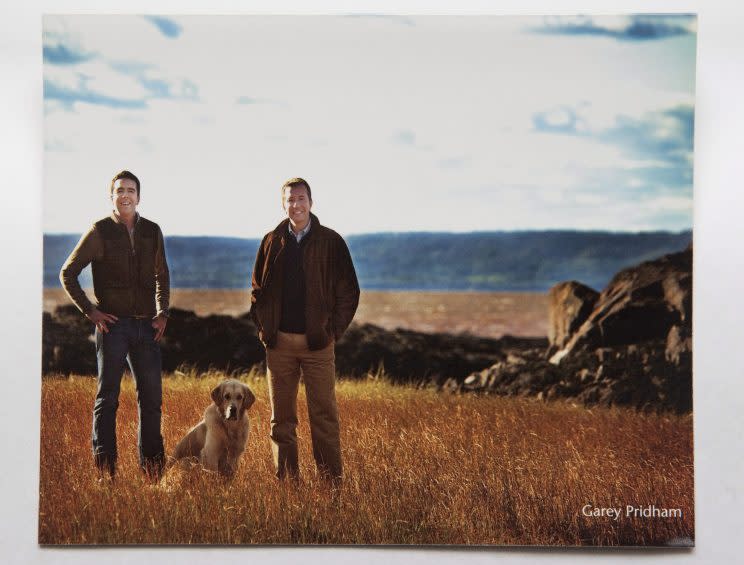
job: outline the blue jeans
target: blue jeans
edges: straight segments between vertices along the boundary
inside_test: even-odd
[[[117,455],[116,426],[116,414],[119,402],[120,384],[127,362],[130,368],[136,384],[139,420],[138,437],[139,458],[140,466],[149,474],[159,476],[164,466],[164,448],[161,430],[162,385],[161,380],[161,356],[159,344],[154,341],[155,332],[150,319],[120,317],[114,324],[108,324],[108,334],[96,329],[96,348],[98,368],[98,387],[93,412],[92,443],[95,463],[99,470],[115,475]]]

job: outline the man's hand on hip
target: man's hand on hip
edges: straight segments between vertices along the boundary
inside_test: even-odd
[[[154,339],[156,342],[160,341],[165,329],[167,322],[167,317],[161,315],[157,315],[152,321],[152,327],[155,328],[156,332]]]
[[[113,324],[119,319],[115,316],[101,311],[94,307],[86,315],[96,326],[99,330],[105,333],[108,333],[108,325],[109,323]]]

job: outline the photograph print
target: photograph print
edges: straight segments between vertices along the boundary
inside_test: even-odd
[[[695,546],[692,369],[693,148],[697,22],[695,15],[458,16],[344,15],[290,16],[48,15],[43,18],[44,164],[42,208],[44,281],[38,538],[40,545],[277,545]]]

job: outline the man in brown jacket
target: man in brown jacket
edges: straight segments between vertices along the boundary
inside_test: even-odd
[[[110,185],[110,196],[114,209],[111,215],[96,222],[80,240],[61,269],[60,279],[65,290],[76,305],[96,327],[95,331],[98,372],[98,387],[94,405],[92,437],[94,460],[103,478],[107,471],[112,479],[115,475],[117,458],[116,419],[121,378],[128,362],[136,383],[139,418],[138,440],[140,465],[150,478],[159,479],[164,465],[164,447],[161,432],[161,408],[162,402],[160,341],[166,326],[169,302],[169,273],[165,255],[163,236],[158,225],[140,216],[136,211],[140,196],[140,181],[130,171],[122,171],[113,178]],[[78,275],[87,264],[91,264],[96,305],[90,301],[78,282]]]
[[[287,218],[263,238],[257,254],[252,277],[251,314],[266,349],[267,374],[272,412],[270,436],[277,477],[281,479],[288,475],[296,479],[299,475],[296,428],[297,418],[296,398],[301,375],[305,385],[310,423],[314,459],[320,475],[337,483],[342,476],[338,413],[335,395],[335,361],[334,344],[342,335],[352,320],[358,305],[360,291],[350,254],[344,240],[334,231],[320,224],[318,218],[310,212],[312,205],[311,189],[306,181],[300,178],[292,178],[281,188],[282,202]]]

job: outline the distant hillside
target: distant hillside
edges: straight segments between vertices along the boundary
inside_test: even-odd
[[[692,233],[688,231],[678,233],[662,232],[625,233],[562,231],[525,231],[521,232],[480,232],[464,234],[440,233],[390,233],[349,236],[347,240],[362,289],[400,290],[545,291],[557,282],[575,279],[600,291],[618,270],[668,253],[682,250],[692,241]],[[249,286],[252,267],[260,240],[256,239],[172,236],[165,239],[173,287],[183,288],[245,288]],[[58,270],[79,239],[79,235],[48,235],[44,235],[44,287],[59,287]],[[92,286],[88,267],[81,277],[82,286]]]

